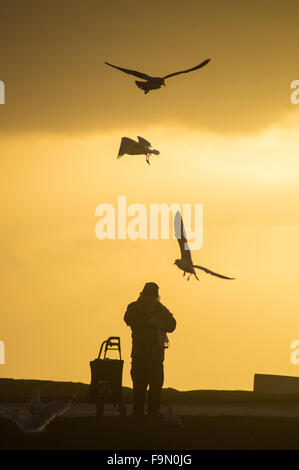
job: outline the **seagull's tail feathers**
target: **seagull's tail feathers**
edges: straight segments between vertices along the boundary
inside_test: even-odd
[[[149,85],[148,82],[139,81],[135,81],[135,83],[137,86],[139,88],[144,91],[145,94],[150,93],[148,92],[152,89]]]
[[[151,152],[150,153],[157,155],[158,155],[161,153],[157,150],[153,149],[149,151]]]

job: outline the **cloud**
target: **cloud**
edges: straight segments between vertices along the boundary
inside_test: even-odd
[[[180,1],[171,0],[146,2],[137,1],[123,2],[69,0],[46,2],[30,0],[24,2],[6,2],[1,11],[0,32],[1,79],[6,83],[6,105],[0,108],[0,132],[104,133],[127,126],[151,127],[153,122],[161,126],[176,126],[225,134],[254,132],[280,120],[282,115],[292,108],[289,97],[291,81],[298,78],[296,64],[292,53],[298,35],[296,18],[299,10],[298,2],[289,0],[281,4],[265,1],[240,2],[215,0],[204,5],[200,2],[189,2],[187,7]],[[206,68],[193,73],[169,79],[166,88],[145,95],[136,88],[133,78],[104,65],[104,60],[156,75],[164,74],[195,65],[208,56],[213,59]]]

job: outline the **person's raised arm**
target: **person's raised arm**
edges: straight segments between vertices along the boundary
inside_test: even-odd
[[[148,320],[144,316],[139,310],[135,303],[133,303],[128,305],[126,312],[124,316],[124,320],[127,325],[131,327],[138,326],[140,326],[148,324]]]
[[[159,328],[164,331],[170,333],[174,331],[176,327],[176,321],[172,314],[170,312],[165,306],[161,304],[161,314],[159,318]]]

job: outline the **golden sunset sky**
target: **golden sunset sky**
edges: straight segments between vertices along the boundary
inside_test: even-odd
[[[123,384],[131,387],[130,370],[131,334],[123,319],[127,304],[136,300],[146,281],[159,283],[161,299],[177,319],[177,329],[170,336],[171,347],[166,353],[164,386],[180,389],[252,389],[254,372],[299,376],[299,367],[290,363],[291,342],[299,338],[299,249],[299,105],[290,104],[291,82],[299,77],[298,43],[299,5],[297,0],[276,1],[268,0],[239,1],[111,0],[6,0],[1,3],[0,28],[0,79],[6,84],[6,104],[0,106],[1,252],[1,309],[0,340],[5,342],[6,364],[0,366],[0,377],[64,380],[90,382],[89,361],[96,357],[100,343],[111,335],[120,335],[125,363]],[[179,255],[177,240],[97,240],[95,208],[102,203],[117,204],[118,195],[127,195],[127,204],[176,203],[202,203],[204,207],[204,239],[202,249],[193,252],[193,261],[218,272],[237,277],[236,281],[225,281],[200,272],[200,283],[193,278],[188,282],[173,263]],[[204,69],[166,80],[166,87],[144,95],[134,84],[135,78],[106,66],[103,61],[159,76],[194,66],[207,58],[213,59]],[[160,153],[148,167],[143,156],[116,158],[121,137],[145,136]]]

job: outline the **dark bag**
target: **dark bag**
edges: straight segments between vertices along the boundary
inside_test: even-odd
[[[90,361],[91,375],[91,382],[88,395],[88,401],[92,403],[98,402],[114,404],[114,405],[121,404],[122,381],[123,361],[121,357],[120,337],[110,337],[102,343],[99,354],[97,359]],[[119,359],[110,359],[106,357],[107,351],[116,350],[119,352]],[[103,358],[101,360],[101,355],[104,348]]]

